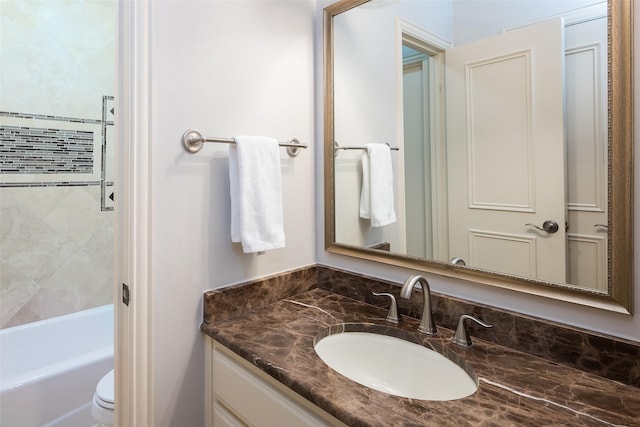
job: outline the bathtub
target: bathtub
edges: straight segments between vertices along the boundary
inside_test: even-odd
[[[91,402],[98,381],[113,368],[113,327],[114,323],[113,304],[101,307],[0,330],[0,427],[56,426],[63,427],[86,427],[95,424],[90,414]]]

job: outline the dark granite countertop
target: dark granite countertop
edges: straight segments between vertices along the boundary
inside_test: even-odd
[[[312,289],[227,319],[201,324],[202,331],[310,401],[350,426],[510,426],[533,425],[592,426],[613,425],[640,426],[640,389],[477,339],[472,347],[463,348],[451,343],[452,331],[439,327],[437,335],[428,338],[416,332],[418,321],[405,317],[398,327],[385,323],[386,310],[321,289]],[[313,348],[314,337],[326,327],[344,323],[374,324],[392,327],[395,334],[437,350],[453,360],[461,361],[463,367],[477,379],[479,387],[476,393],[463,399],[442,402],[424,401],[397,397],[361,386],[329,368],[316,354]]]

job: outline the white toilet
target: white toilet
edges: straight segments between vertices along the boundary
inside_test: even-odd
[[[114,370],[110,370],[98,383],[94,394],[91,412],[94,419],[98,422],[105,425],[114,425]]]

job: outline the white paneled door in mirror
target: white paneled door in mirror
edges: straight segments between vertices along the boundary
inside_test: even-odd
[[[632,189],[631,1],[561,0],[550,2],[494,0],[428,2],[343,0],[325,8],[326,107],[325,122],[326,246],[328,251],[630,313],[632,266]],[[399,149],[391,154],[396,222],[376,228],[358,215],[363,176],[361,158],[367,155],[364,150],[333,150],[336,143],[344,147],[386,143]]]
[[[447,151],[449,231],[450,258],[463,258],[468,266],[559,283],[566,283],[566,223],[565,164],[563,99],[563,25],[560,19],[554,19],[446,50]],[[546,221],[555,221],[557,229],[547,231],[537,229]]]

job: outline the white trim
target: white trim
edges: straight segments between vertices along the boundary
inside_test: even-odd
[[[394,156],[394,174],[401,177],[405,177],[405,164],[404,153],[406,148],[404,144],[405,139],[404,135],[403,88],[403,76],[402,43],[402,33],[399,18],[396,18],[395,29],[395,46],[394,50],[395,60],[395,105],[396,145],[400,150],[398,156]],[[402,253],[406,253],[407,249],[407,237],[406,204],[406,189],[404,180],[396,180],[395,184],[396,212],[398,220],[397,223],[398,239],[395,246],[395,250]]]
[[[404,164],[404,131],[403,92],[404,62],[402,54],[403,43],[426,55],[435,56],[453,46],[451,42],[404,19],[396,16],[395,24],[396,49],[395,53],[397,66],[396,73],[396,103],[397,143],[401,151],[400,157],[397,157],[396,170],[398,176],[405,177]],[[404,185],[399,185],[397,191],[398,209],[398,229],[406,232],[400,233],[403,237],[398,241],[396,250],[400,252],[406,252],[407,244],[406,222],[404,212],[406,196],[406,190]]]
[[[118,57],[116,85],[117,89],[116,104],[117,160],[116,223],[116,289],[115,314],[116,424],[121,427],[153,425],[150,365],[151,332],[150,327],[150,243],[150,181],[149,177],[150,141],[150,31],[151,3],[147,1],[120,1],[118,5]],[[122,303],[122,283],[126,283],[130,290],[130,302],[128,307]]]
[[[438,112],[444,111],[444,89],[445,73],[444,52],[453,46],[453,43],[422,28],[400,17],[396,17],[397,61],[399,67],[397,87],[398,87],[399,124],[404,123],[403,112],[403,71],[410,61],[420,61],[423,72],[423,88],[428,88],[429,97],[423,93],[424,111],[429,111],[428,135],[423,135],[423,140],[429,140],[430,153],[424,153],[425,159],[430,158],[430,169],[424,173],[425,185],[429,180],[431,184],[425,196],[425,208],[431,207],[433,214],[429,225],[425,227],[425,242],[432,242],[424,247],[426,252],[436,259],[446,259],[448,252],[448,245],[446,241],[446,229],[447,225],[446,212],[447,192],[441,190],[435,191],[436,186],[446,182],[446,169],[435,167],[438,163],[444,159],[446,138],[445,121],[445,115]],[[402,50],[404,44],[421,53],[412,56],[405,61]],[[399,126],[399,134],[398,141],[404,141],[403,126]]]
[[[396,17],[396,27],[400,34],[400,38],[406,41],[411,41],[411,39],[417,39],[418,43],[422,50],[425,50],[425,45],[430,45],[440,49],[431,51],[430,49],[425,52],[434,55],[440,52],[453,47],[453,42],[449,41],[414,24],[400,17]],[[402,36],[404,35],[409,37]]]
[[[448,256],[448,218],[447,213],[448,199],[446,167],[441,167],[446,164],[446,116],[445,95],[444,91],[446,70],[445,69],[445,54],[442,52],[429,58],[429,75],[428,79],[430,86],[429,92],[430,129],[431,150],[430,157],[431,163],[430,168],[431,174],[430,178],[431,184],[430,193],[432,214],[431,219],[432,223],[431,230],[432,248],[434,259],[446,260]]]

